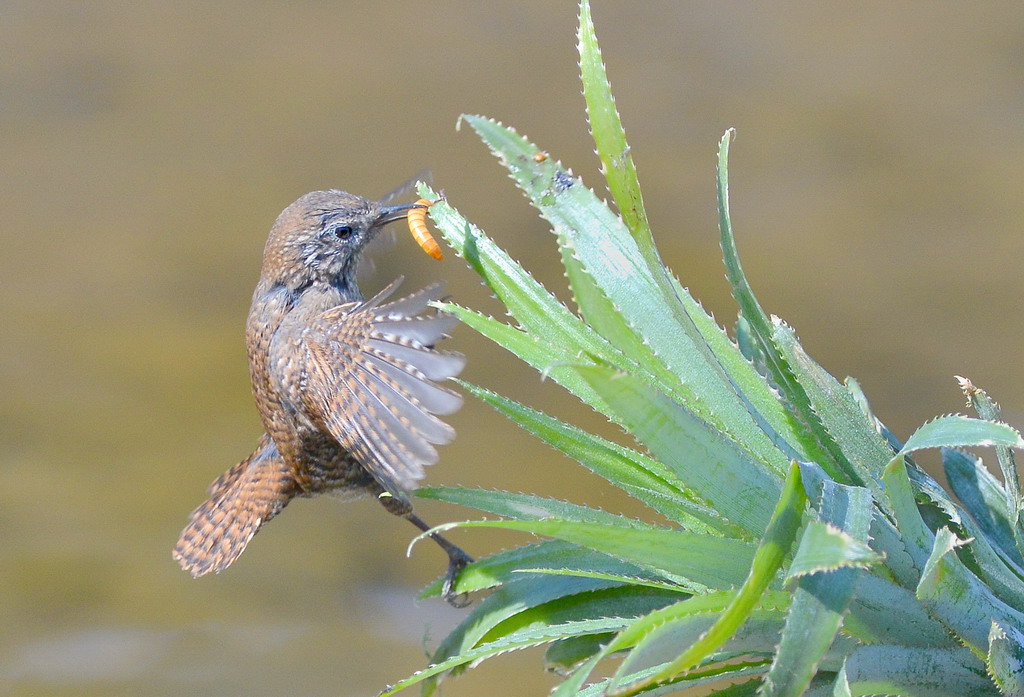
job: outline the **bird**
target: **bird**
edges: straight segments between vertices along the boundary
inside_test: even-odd
[[[363,248],[386,224],[404,219],[417,204],[390,205],[337,190],[307,192],[283,210],[270,230],[246,325],[246,344],[253,396],[265,431],[251,454],[216,479],[208,488],[208,499],[193,511],[173,551],[173,558],[195,577],[224,570],[237,559],[257,532],[295,498],[330,494],[345,499],[376,496],[388,512],[406,518],[426,533],[431,527],[415,514],[409,496],[426,474],[424,469],[438,460],[437,446],[452,442],[456,432],[441,417],[457,412],[463,401],[460,394],[437,383],[458,375],[467,361],[461,353],[438,350],[435,345],[450,334],[458,319],[442,312],[427,312],[429,304],[442,296],[442,284],[435,283],[404,297],[392,299],[402,277],[365,301],[355,278]],[[461,606],[463,597],[452,592],[456,576],[473,558],[438,533],[429,535],[450,557],[442,594],[452,604]]]

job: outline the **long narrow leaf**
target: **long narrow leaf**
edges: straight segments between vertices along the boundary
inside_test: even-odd
[[[782,484],[770,471],[727,438],[716,432],[706,423],[663,394],[652,389],[630,376],[616,373],[606,368],[582,368],[578,371],[617,413],[627,429],[661,461],[675,472],[685,485],[729,520],[739,525],[752,536],[760,536],[770,518],[772,501],[778,500]]]
[[[657,460],[594,435],[502,396],[468,383],[459,382],[466,390],[486,402],[523,428],[577,461],[588,469],[642,501],[655,510],[693,532],[715,532],[732,536],[742,535],[742,529],[726,520],[712,508],[702,503],[689,491],[672,471]]]
[[[689,403],[690,407],[703,418],[729,432],[766,462],[783,472],[787,461],[758,423],[765,415],[754,416],[752,406],[736,388],[729,374],[697,329],[677,295],[677,289],[663,269],[653,277],[627,228],[594,194],[569,174],[556,168],[552,174],[547,162],[535,167],[531,156],[537,148],[513,130],[477,115],[465,118],[509,170],[516,182],[554,227],[561,245],[570,247],[582,266],[595,280],[635,332],[642,337],[655,361],[638,358],[641,364],[663,362],[678,379],[678,385],[665,384],[664,388]],[[742,358],[737,348],[731,347],[736,359]],[[765,384],[762,391],[770,393]]]
[[[942,456],[945,473],[950,486],[985,535],[1000,552],[1019,566],[1024,566],[1024,561],[1017,548],[1010,520],[1011,514],[1007,506],[1003,490],[999,483],[978,458],[952,449],[942,449]]]
[[[1024,695],[1024,633],[1014,627],[993,621],[989,633],[989,647],[986,660],[989,673],[998,686],[1003,695]]]
[[[882,477],[885,488],[885,496],[895,516],[898,527],[901,532],[906,548],[918,570],[923,570],[934,541],[934,536],[921,516],[917,507],[912,486],[902,457],[896,457],[886,467]]]
[[[628,692],[634,695],[638,688],[672,677],[698,664],[727,641],[748,617],[768,587],[793,543],[801,522],[801,516],[807,500],[802,484],[799,467],[794,463],[791,468],[783,490],[761,543],[758,548],[746,579],[728,606],[704,635],[690,646],[679,656],[653,676],[637,684],[630,685]]]
[[[677,584],[665,581],[655,580],[638,575],[626,575],[590,570],[574,570],[562,568],[517,568],[515,573],[534,574],[569,575],[585,578],[594,578],[611,581],[615,581],[630,586],[639,586],[671,591],[678,593],[687,592]]]
[[[763,673],[767,664],[767,660],[757,661],[731,662],[726,664],[717,664],[706,669],[695,670],[683,676],[651,687],[640,693],[645,697],[660,697],[670,695],[679,695],[681,691],[713,685]],[[699,692],[710,697],[755,697],[760,680],[755,679],[740,683],[735,683],[711,693]],[[578,692],[578,697],[606,697],[611,682],[611,678],[594,684]],[[660,667],[653,667],[625,677],[626,681],[638,681],[657,671]],[[576,694],[574,691],[562,692],[560,688],[550,696],[559,697]]]
[[[379,697],[388,697],[416,684],[426,681],[422,693],[427,696],[433,694],[438,676],[461,666],[512,651],[552,642],[567,637],[573,637],[588,633],[603,633],[621,628],[628,621],[620,618],[604,618],[600,619],[565,623],[560,625],[549,625],[531,628],[463,652],[444,660],[434,662],[427,668],[399,682],[380,693]]]
[[[846,537],[829,537],[823,544],[809,540],[808,535],[814,527],[807,527],[789,571],[790,576],[797,567],[822,570],[799,579],[771,668],[765,678],[762,694],[768,697],[798,697],[806,689],[839,630],[846,610],[853,596],[857,577],[855,570],[843,566],[859,566],[866,559],[863,553],[873,554],[867,544],[871,518],[872,498],[866,489],[845,486],[828,480],[823,486],[818,507],[822,521],[816,526],[830,526],[826,531],[834,531]],[[862,547],[855,551],[848,542],[853,542]],[[803,560],[803,556],[813,556],[815,561]],[[822,551],[832,552],[826,558]]]
[[[560,539],[587,547],[665,574],[666,578],[695,590],[711,588],[727,588],[743,581],[754,555],[754,545],[749,542],[714,536],[667,529],[635,529],[563,520],[548,519],[536,521],[473,521],[450,523],[432,528],[433,533],[458,528],[489,528],[515,530]],[[429,533],[423,533],[413,540],[414,544]]]
[[[596,36],[588,0],[581,0],[578,35],[580,60],[580,69],[590,128],[608,188],[624,221],[636,240],[641,253],[652,267],[661,263],[646,215],[636,170],[614,100]]]
[[[693,618],[711,618],[727,609],[737,593],[730,590],[712,592],[693,597],[662,608],[637,619],[624,629],[596,655],[573,673],[553,695],[560,696],[574,694],[601,660],[614,653],[635,647],[660,628],[677,623],[688,624]],[[789,599],[786,593],[779,591],[766,591],[756,604],[756,608],[767,613],[781,623]],[[668,662],[652,670],[642,670],[635,674],[618,674],[614,680],[615,684],[628,684],[642,689],[648,679],[659,674]]]
[[[458,593],[467,593],[492,588],[513,580],[523,580],[522,569],[539,567],[556,568],[568,571],[588,571],[617,576],[640,578],[652,581],[664,580],[663,576],[641,567],[581,546],[558,540],[547,540],[502,551],[474,562],[460,572],[455,582],[454,591]],[[441,595],[444,580],[443,576],[422,590],[419,597],[423,598]]]
[[[651,631],[624,659],[609,686],[609,691],[612,695],[643,694],[649,685],[669,679],[667,672],[678,655],[680,647],[692,645],[711,629],[715,621],[715,616],[702,614],[689,616],[665,623]],[[778,612],[773,610],[761,611],[756,609],[751,611],[745,622],[732,633],[721,646],[708,654],[701,662],[705,665],[731,659],[737,655],[766,657],[777,641],[784,622]],[[632,682],[632,676],[654,666],[661,666],[658,670],[646,678]]]
[[[997,697],[999,693],[985,673],[984,665],[966,649],[932,649],[912,647],[878,645],[860,647],[846,660],[845,673],[849,693],[855,695],[892,694],[913,697]]]
[[[868,487],[877,501],[882,498],[876,481],[892,455],[892,450],[867,418],[848,390],[808,355],[789,326],[776,318],[772,323],[772,340],[798,384],[800,393],[793,396],[792,401],[800,419],[808,424],[814,437],[829,459],[819,462],[823,467],[830,462],[839,470],[828,473],[838,480],[845,476],[845,483]]]
[[[423,498],[433,499],[464,506],[516,520],[540,520],[552,518],[627,528],[640,528],[653,529],[652,525],[640,521],[597,509],[548,498],[525,494],[458,487],[426,487],[417,490],[416,495]]]
[[[720,141],[717,184],[720,235],[727,276],[750,337],[756,341],[757,348],[772,381],[782,392],[795,420],[803,427],[794,433],[809,457],[831,470],[844,469],[845,463],[835,443],[822,426],[791,366],[776,344],[771,323],[757,300],[741,266],[732,228],[729,206],[728,173],[729,145],[736,131],[729,129]],[[856,479],[850,479],[851,483],[861,483]]]
[[[447,635],[432,657],[432,664],[447,666],[439,670],[431,670],[428,675],[417,674],[415,682],[428,679],[424,692],[428,696],[436,686],[436,675],[476,659],[459,660],[464,657],[472,655],[478,644],[493,628],[512,617],[531,608],[574,595],[619,585],[615,582],[566,576],[537,576],[524,578],[506,584],[496,589],[482,602],[453,630]],[[562,638],[567,634],[558,634],[550,639]],[[538,634],[545,635],[543,629]]]
[[[1010,514],[1010,522],[1017,537],[1017,544],[1021,545],[1020,528],[1021,498],[1020,485],[1014,455],[1011,449],[1005,446],[996,446],[997,459],[1003,476],[1006,503],[1006,507]],[[1001,417],[1000,410],[998,406],[985,391],[975,386],[968,379],[958,377],[961,388],[978,414],[980,418],[989,421],[999,421]]]
[[[1000,446],[1024,449],[1024,440],[1016,430],[1008,425],[959,415],[948,415],[936,419],[921,426],[906,442],[897,457],[901,457],[921,449],[936,448],[943,448]]]
[[[623,618],[631,621],[675,603],[683,596],[675,589],[615,585],[610,587],[569,595],[522,611],[495,625],[481,638],[480,643],[488,643],[509,635],[533,628],[600,618]]]
[[[449,243],[483,279],[495,293],[522,328],[540,340],[602,357],[606,361],[614,363],[616,352],[489,238],[483,231],[471,224],[443,198],[430,207],[430,215]],[[422,184],[418,192],[425,198],[438,199],[438,194]]]
[[[558,344],[546,343],[537,337],[480,313],[451,303],[438,304],[440,309],[457,317],[461,322],[510,352],[575,395],[582,401],[612,420],[617,419],[604,401],[571,366],[589,360],[571,348],[562,347]]]
[[[945,624],[970,648],[980,655],[984,655],[987,649],[991,621],[996,620],[1013,627],[1024,627],[1024,614],[1001,601],[964,566],[955,553],[955,549],[962,544],[949,529],[944,527],[936,534],[934,546],[917,589],[917,595],[935,617]]]

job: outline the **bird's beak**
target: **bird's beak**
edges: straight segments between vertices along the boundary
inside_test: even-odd
[[[379,214],[372,224],[370,228],[380,228],[392,222],[406,218],[410,210],[421,207],[421,205],[413,204],[401,204],[403,205],[381,206]]]

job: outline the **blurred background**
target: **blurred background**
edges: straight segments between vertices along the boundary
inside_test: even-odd
[[[0,2],[0,289],[0,695],[368,695],[426,665],[424,655],[462,615],[437,600],[415,602],[416,590],[444,570],[444,556],[429,543],[404,556],[414,530],[370,501],[299,500],[259,535],[238,563],[221,575],[194,581],[170,559],[171,546],[209,481],[250,452],[261,430],[249,389],[242,330],[267,231],[280,210],[307,190],[333,187],[377,197],[426,167],[452,203],[567,300],[552,237],[470,129],[454,130],[460,112],[484,113],[516,127],[600,190],[576,68],[574,3],[537,0],[505,3],[452,2],[325,3]],[[967,375],[998,398],[1010,423],[1024,423],[1020,260],[1024,241],[1024,4],[623,3],[595,0],[593,14],[663,257],[705,306],[730,328],[735,317],[719,257],[714,186],[716,145],[726,127],[739,129],[731,161],[733,218],[747,272],[766,309],[793,323],[809,352],[836,376],[858,376],[879,415],[902,438],[934,415],[965,409],[952,375]],[[452,420],[461,435],[430,474],[429,482],[538,492],[629,513],[635,510],[600,481],[472,401]],[[609,429],[535,374],[463,327],[450,343],[471,357],[465,377],[589,427]],[[393,246],[377,254],[362,286],[370,294],[401,273],[410,289],[442,277],[458,301],[495,314],[500,308],[455,255],[435,264],[399,229]],[[539,652],[499,659],[445,686],[445,695],[507,694],[543,695],[556,680],[542,673]],[[454,537],[476,556],[525,540],[467,531]],[[423,501],[419,512],[431,522],[463,519],[465,510]]]

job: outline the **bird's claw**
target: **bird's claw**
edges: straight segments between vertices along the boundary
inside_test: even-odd
[[[456,608],[465,608],[472,602],[468,592],[456,593],[454,589],[456,581],[462,569],[475,560],[460,549],[449,552],[449,563],[442,589],[442,596],[447,603]]]

